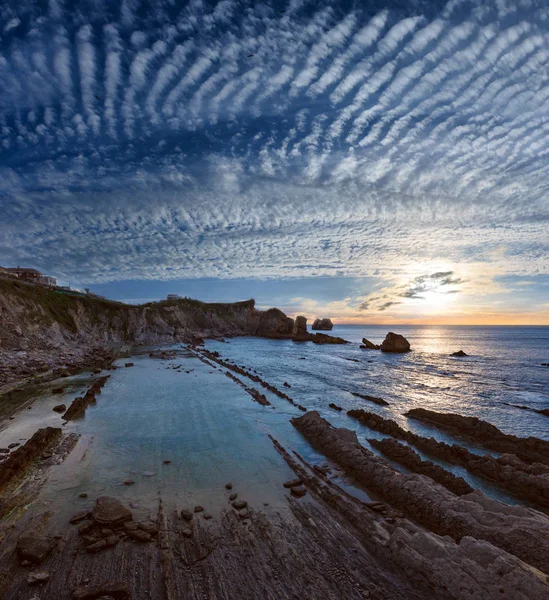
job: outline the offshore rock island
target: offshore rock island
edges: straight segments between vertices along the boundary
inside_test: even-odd
[[[394,395],[389,401],[368,392],[366,384],[352,384],[376,363],[392,368],[414,355],[414,346],[402,335],[390,331],[380,343],[309,332],[305,316],[289,317],[277,309],[257,310],[254,301],[210,304],[184,298],[136,306],[0,279],[1,356],[0,439],[0,594],[3,599],[218,599],[369,598],[381,600],[464,599],[545,600],[549,597],[549,440],[507,434],[480,418],[414,406],[406,415],[396,413]],[[309,393],[302,380],[310,371],[319,381],[335,365],[331,391],[321,396]]]

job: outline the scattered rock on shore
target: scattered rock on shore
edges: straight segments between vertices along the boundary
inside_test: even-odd
[[[187,521],[191,521],[193,517],[193,512],[192,512],[188,509],[182,509],[180,512],[182,518]]]
[[[29,573],[27,578],[27,582],[29,586],[39,585],[48,581],[50,577],[49,573],[45,571],[36,571]]]
[[[291,489],[291,488],[303,485],[303,480],[299,478],[291,480],[284,482],[283,486],[286,488]]]
[[[93,519],[99,524],[104,525],[116,526],[132,519],[132,515],[131,511],[122,505],[117,499],[106,496],[101,496],[96,499],[96,504],[92,512]]]
[[[65,413],[67,408],[65,404],[60,404],[53,407],[53,411],[60,413]]]
[[[331,408],[337,411],[341,411],[343,410],[342,407],[339,406],[334,403],[330,403],[329,406]]]
[[[56,540],[46,536],[32,534],[19,537],[17,544],[17,552],[18,556],[21,561],[25,560],[35,564],[39,564],[48,557],[57,544]]]

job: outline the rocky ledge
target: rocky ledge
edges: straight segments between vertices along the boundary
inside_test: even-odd
[[[464,467],[471,473],[482,477],[504,489],[516,496],[536,503],[541,506],[549,506],[549,466],[539,463],[529,464],[522,461],[515,454],[503,454],[497,458],[488,454],[483,456],[471,452],[462,446],[440,442],[433,438],[426,438],[405,430],[392,420],[383,418],[379,415],[361,410],[351,410],[347,414],[356,419],[371,429],[405,441],[429,455],[449,463]],[[390,450],[387,444],[386,448]]]
[[[455,494],[459,496],[471,493],[475,490],[461,477],[457,477],[453,474],[440,466],[428,461],[424,461],[412,448],[393,439],[389,438],[382,439],[384,440],[368,439],[369,444],[379,450],[386,456],[402,465],[415,473],[425,475],[442,485]]]
[[[539,462],[549,466],[549,441],[533,437],[522,438],[504,433],[493,425],[476,417],[467,417],[452,413],[442,413],[420,408],[410,410],[406,413],[407,417],[417,419],[437,427],[445,431],[471,439],[489,449],[497,452],[514,454],[527,463]]]
[[[334,428],[314,410],[291,421],[298,430],[316,447],[328,457],[336,461],[360,483],[396,508],[402,510],[405,514],[439,535],[448,535],[458,542],[468,536],[483,540],[516,556],[540,570],[546,570],[549,559],[549,517],[536,511],[519,507],[513,507],[491,499],[478,491],[459,497],[441,485],[422,475],[401,473],[384,460],[360,445],[355,432],[344,428]]]
[[[61,436],[62,430],[59,428],[47,427],[38,430],[23,446],[18,447],[8,455],[6,459],[0,466],[0,492],[3,492],[7,485],[14,480],[22,476],[27,468],[36,460],[45,453],[51,444]]]

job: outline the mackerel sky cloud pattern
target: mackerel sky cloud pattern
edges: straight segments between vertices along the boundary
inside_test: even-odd
[[[112,1],[24,0],[1,3],[0,21],[0,262],[30,263],[62,278],[91,283],[141,279],[340,276],[377,277],[388,282],[407,273],[406,280],[448,270],[461,277],[460,264],[479,270],[488,263],[496,276],[537,276],[549,274],[549,5],[537,0],[507,0],[431,2],[252,2],[232,0],[183,2],[134,0]]]

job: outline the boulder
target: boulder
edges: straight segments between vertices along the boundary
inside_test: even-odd
[[[193,517],[193,513],[190,510],[186,509],[182,509],[181,512],[181,516],[184,520],[189,521],[191,521]]]
[[[29,586],[39,585],[48,581],[50,577],[49,573],[45,571],[36,571],[29,573],[27,578],[27,582]]]
[[[465,357],[469,356],[462,350],[458,350],[460,351],[453,352],[451,355],[451,356],[456,357]]]
[[[66,405],[64,404],[60,404],[53,407],[53,411],[60,413],[65,413],[67,409]]]
[[[365,349],[378,350],[380,349],[380,345],[377,345],[365,338],[362,338],[362,343],[359,348]]]
[[[406,338],[402,335],[389,332],[380,347],[382,352],[391,353],[404,353],[410,351],[410,344]]]
[[[101,496],[96,499],[96,504],[92,512],[92,517],[94,521],[101,525],[115,526],[123,524],[125,522],[133,519],[131,511],[122,505],[117,499],[106,496]]]
[[[307,321],[306,317],[302,316],[297,316],[294,322],[292,332],[292,339],[300,340],[301,339],[308,339],[309,335],[307,329]]]
[[[312,329],[315,330],[328,330],[326,331],[332,330],[333,326],[333,325],[332,321],[328,318],[318,318],[313,322]]]
[[[305,495],[306,495],[307,491],[305,487],[302,485],[300,486],[295,486],[291,488],[290,489],[291,494],[297,497],[301,497]]]
[[[31,534],[20,537],[17,543],[17,552],[18,556],[21,561],[25,560],[35,564],[39,564],[48,557],[57,544],[56,540],[45,536]]]

